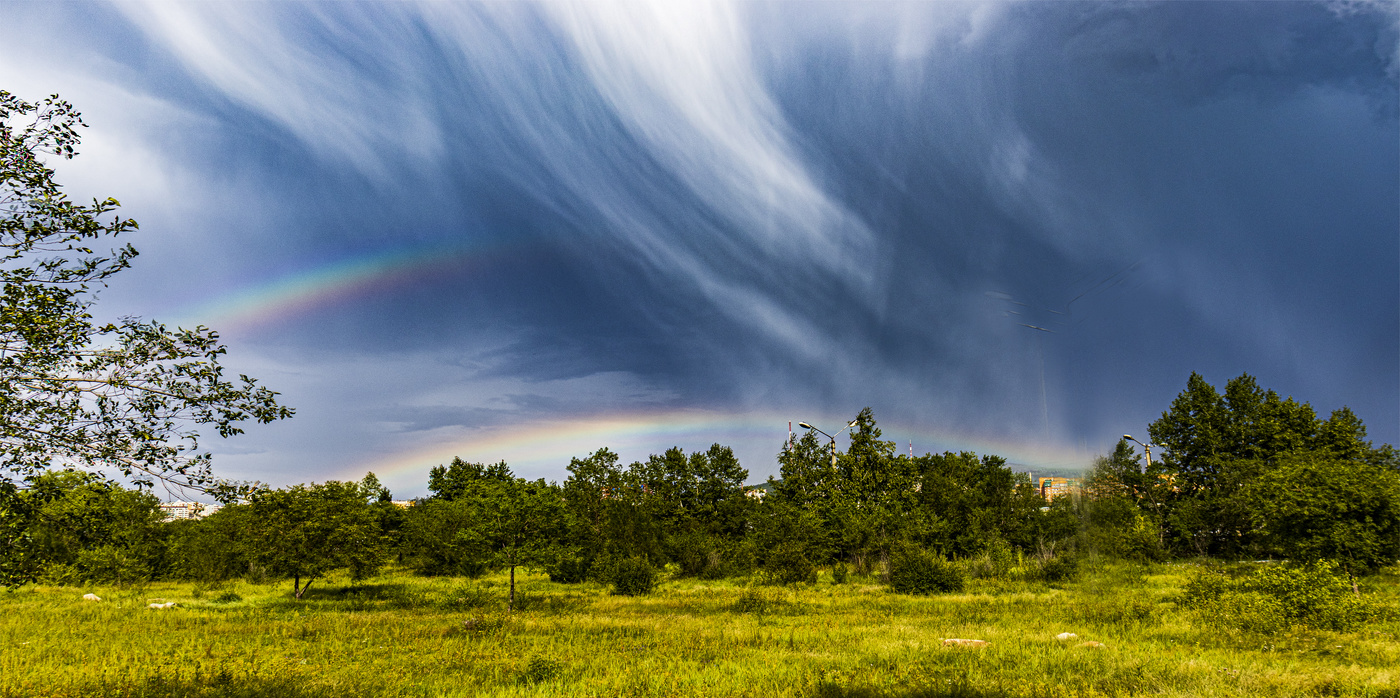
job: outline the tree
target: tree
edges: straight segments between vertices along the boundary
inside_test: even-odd
[[[1170,494],[1168,482],[1163,476],[1161,459],[1147,467],[1127,439],[1120,439],[1111,455],[1097,457],[1087,476],[1079,511],[1084,523],[1084,532],[1093,548],[1107,554],[1134,559],[1153,559],[1160,556],[1165,541],[1161,521],[1162,504]]]
[[[490,563],[509,568],[510,586],[508,609],[513,610],[516,597],[516,567],[543,567],[555,561],[559,555],[563,536],[567,530],[567,510],[559,489],[543,480],[529,481],[522,478],[512,478],[508,480],[490,483],[484,490],[482,532],[490,552]]]
[[[249,559],[266,567],[270,572],[294,578],[294,594],[299,600],[314,581],[334,569],[349,568],[354,579],[362,579],[377,570],[383,558],[383,543],[376,514],[367,501],[367,494],[358,484],[330,481],[323,484],[299,485],[279,490],[262,489],[254,492],[249,499],[246,521],[250,530],[244,544]],[[307,579],[305,587],[300,584],[303,577]]]
[[[636,516],[634,501],[634,480],[618,464],[618,455],[606,448],[601,448],[586,458],[573,458],[568,468],[570,476],[563,484],[563,495],[569,509],[573,526],[570,538],[586,567],[590,566],[597,560],[635,542],[632,531]],[[629,556],[637,553],[628,549]]]
[[[905,513],[909,510],[916,493],[911,459],[894,457],[895,442],[880,440],[881,431],[877,426],[871,409],[867,406],[857,416],[849,448],[837,458],[836,483],[830,516],[833,525],[832,540],[839,541],[840,555],[866,561],[887,559],[904,535]]]
[[[1267,552],[1270,525],[1259,517],[1258,503],[1250,496],[1281,477],[1281,469],[1298,470],[1297,454],[1313,453],[1308,462],[1329,462],[1333,460],[1396,470],[1395,450],[1388,445],[1375,449],[1365,438],[1365,427],[1347,407],[1335,410],[1327,420],[1319,420],[1311,406],[1260,388],[1254,378],[1246,373],[1229,381],[1222,394],[1200,376],[1192,372],[1185,389],[1162,416],[1148,427],[1150,435],[1166,449],[1160,461],[1162,523],[1178,548],[1199,555],[1239,556]]]
[[[121,583],[139,582],[152,576],[161,568],[163,554],[164,514],[158,509],[158,501],[148,493],[126,489],[95,474],[69,470],[41,472],[26,479],[24,488],[6,487],[0,494],[0,521],[8,544],[0,554],[1,583],[13,585],[44,578],[61,584],[84,580]]]
[[[118,201],[109,198],[86,205],[69,201],[43,157],[74,158],[83,121],[71,105],[53,96],[34,104],[0,90],[0,462],[0,481],[21,478],[55,467],[114,468],[139,484],[150,485],[157,480],[231,497],[237,492],[212,476],[209,453],[198,453],[202,426],[226,438],[242,431],[238,424],[249,419],[264,423],[292,416],[292,410],[276,403],[276,394],[246,376],[227,380],[218,361],[225,351],[217,333],[205,327],[171,330],[157,322],[131,317],[99,324],[90,313],[99,286],[129,265],[138,252],[128,244],[100,254],[94,247],[138,228],[135,221],[117,216]]]
[[[1289,559],[1304,562],[1334,559],[1351,578],[1393,564],[1400,555],[1400,471],[1356,459],[1340,458],[1328,450],[1292,452],[1282,457],[1270,477],[1251,482],[1242,496],[1249,502],[1256,522]]]
[[[450,501],[475,495],[475,490],[485,481],[505,481],[514,477],[504,461],[490,465],[479,463],[469,463],[456,456],[448,466],[435,466],[430,470],[428,486],[432,499]]]

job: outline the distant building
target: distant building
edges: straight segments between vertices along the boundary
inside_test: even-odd
[[[1038,479],[1038,488],[1041,495],[1047,502],[1051,502],[1059,496],[1077,494],[1081,488],[1081,480],[1077,478],[1042,477]]]
[[[178,501],[174,502],[163,503],[158,506],[168,520],[196,520],[214,514],[223,507],[219,504],[208,504],[197,502]]]
[[[416,502],[413,500],[392,500],[390,503],[399,508],[409,508],[415,506]]]

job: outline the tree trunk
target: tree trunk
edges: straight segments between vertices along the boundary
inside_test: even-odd
[[[510,568],[510,591],[508,607],[508,612],[513,612],[513,607],[515,599],[515,566],[513,563]]]
[[[294,577],[294,598],[301,599],[300,581],[299,583],[300,577],[297,573]]]
[[[296,591],[295,596],[298,600],[302,598],[304,593],[309,589],[310,584],[314,581],[314,576],[308,579],[307,584],[301,587],[299,591]],[[296,579],[299,581],[299,574]]]

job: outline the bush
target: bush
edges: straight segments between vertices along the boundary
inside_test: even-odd
[[[1274,633],[1296,627],[1325,630],[1348,631],[1375,616],[1375,607],[1369,600],[1356,596],[1347,580],[1335,572],[1336,564],[1328,560],[1307,565],[1282,564],[1261,568],[1245,576],[1233,578],[1219,571],[1205,571],[1187,584],[1181,599],[1182,605],[1193,609],[1208,622],[1260,633]]]
[[[773,551],[768,557],[765,568],[768,578],[772,583],[785,585],[802,582],[815,583],[817,576],[817,568],[806,556],[800,547],[793,545],[785,545]]]
[[[1017,552],[1008,544],[998,537],[993,537],[981,555],[973,559],[968,566],[968,570],[972,577],[983,579],[1006,579],[1010,577],[1012,572],[1017,566]]]
[[[912,549],[901,552],[891,560],[889,577],[892,590],[898,593],[922,595],[962,591],[965,586],[965,580],[961,570],[957,566],[938,556],[923,550]]]
[[[1078,560],[1073,556],[1061,554],[1053,557],[1041,563],[1034,573],[1037,578],[1047,582],[1065,582],[1074,579],[1078,574]]]
[[[557,583],[574,584],[582,583],[587,580],[590,569],[589,560],[570,556],[557,560],[555,564],[548,569],[550,580]]]
[[[644,560],[634,558],[620,561],[614,567],[613,577],[614,593],[619,595],[636,596],[649,594],[655,586],[656,570]]]
[[[122,586],[138,585],[150,579],[150,570],[142,560],[127,550],[113,546],[103,546],[98,548],[81,551],[78,556],[76,566],[85,580]]]
[[[845,563],[839,563],[832,567],[833,584],[843,584],[847,582],[849,573],[849,569]]]
[[[749,613],[759,615],[770,614],[787,603],[783,600],[757,589],[750,588],[740,595],[731,608],[734,613]]]

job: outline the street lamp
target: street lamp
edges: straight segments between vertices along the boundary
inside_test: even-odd
[[[806,429],[820,433],[830,439],[831,459],[832,467],[835,468],[837,459],[836,450],[835,437],[805,422],[799,422],[799,426]],[[845,431],[856,425],[859,420],[854,420],[847,425],[840,431]]]
[[[1158,444],[1143,443],[1132,436],[1124,433],[1123,438],[1137,443],[1143,447],[1146,455],[1147,467],[1151,469],[1151,458],[1150,449],[1155,446],[1160,448],[1162,446]]]
[[[1154,446],[1161,448],[1166,448],[1165,446],[1158,444],[1143,443],[1132,436],[1124,433],[1123,438],[1137,443],[1143,447],[1146,455],[1147,467],[1146,475],[1151,478],[1151,458],[1150,449]],[[1153,487],[1145,487],[1145,493],[1148,501],[1152,504],[1154,511],[1160,515],[1160,507],[1153,493]],[[1159,545],[1163,544],[1164,540],[1164,531],[1158,522]]]

